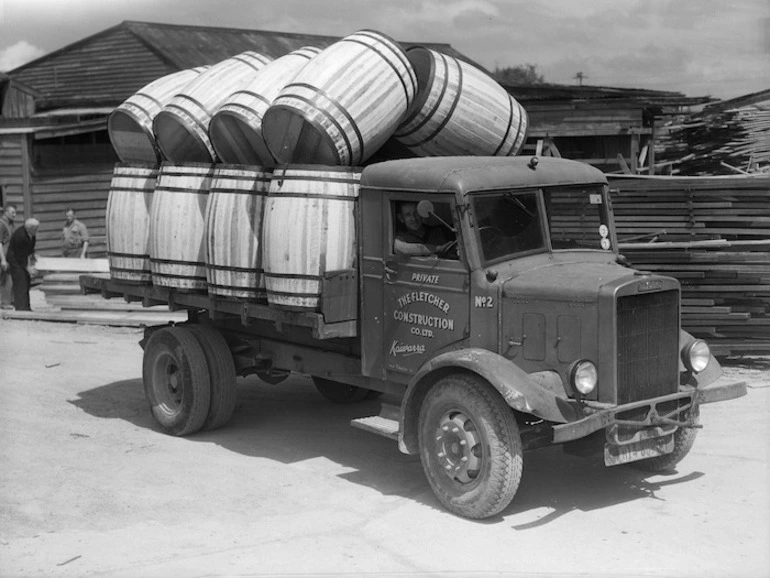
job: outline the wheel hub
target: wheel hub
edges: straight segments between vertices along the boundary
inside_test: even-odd
[[[435,433],[435,441],[436,455],[439,465],[447,476],[453,480],[465,484],[473,482],[479,474],[483,460],[483,450],[479,433],[472,420],[466,415],[461,412],[454,411],[443,414]]]
[[[183,393],[183,389],[180,382],[180,371],[175,361],[169,356],[162,356],[158,361],[155,368],[155,391],[159,404],[167,413],[172,414],[178,410],[182,403]]]

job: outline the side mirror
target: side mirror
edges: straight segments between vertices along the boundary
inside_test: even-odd
[[[417,213],[421,218],[426,219],[430,217],[434,212],[434,206],[432,202],[427,200],[423,200],[418,202],[417,207]]]

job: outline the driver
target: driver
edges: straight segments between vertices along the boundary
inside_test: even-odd
[[[400,226],[396,232],[394,247],[394,253],[401,255],[437,255],[441,256],[455,244],[455,239],[450,239],[445,228],[438,226],[431,226],[424,222],[417,212],[417,202],[401,202],[397,208],[397,219]]]

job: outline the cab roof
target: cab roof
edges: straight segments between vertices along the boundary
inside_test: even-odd
[[[456,156],[452,157],[431,157],[395,160],[368,165],[363,171],[361,179],[361,188],[419,191],[425,193],[457,192],[464,194],[472,191],[519,187],[534,187],[552,185],[607,184],[606,177],[601,171],[585,163],[553,157],[538,157],[534,169],[530,164],[533,156],[502,157]]]

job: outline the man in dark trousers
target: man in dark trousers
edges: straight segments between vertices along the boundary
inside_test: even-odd
[[[17,311],[30,311],[30,292],[31,278],[27,267],[34,266],[36,235],[39,224],[39,220],[32,218],[27,218],[23,227],[19,227],[12,235],[9,244],[6,259],[8,263],[13,285],[14,306]]]

